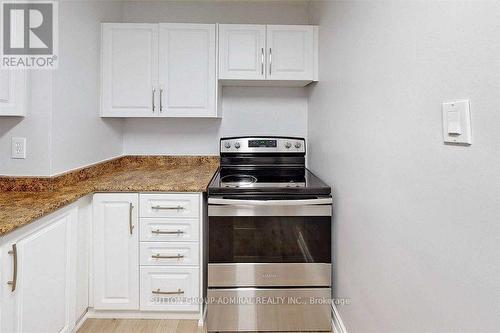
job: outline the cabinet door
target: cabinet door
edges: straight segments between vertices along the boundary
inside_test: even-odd
[[[159,64],[160,96],[159,112],[160,116],[173,117],[216,117],[216,49],[215,24],[160,24]]]
[[[75,294],[75,231],[76,209],[54,218],[49,225],[5,245],[2,252],[3,261],[2,271],[6,273],[2,278],[2,332],[71,332],[74,326]],[[7,284],[7,280],[16,282],[14,291],[12,284]],[[17,265],[17,275],[13,272]]]
[[[138,194],[122,193],[118,194],[95,194],[93,202],[94,215],[93,234],[94,245],[93,249],[94,267],[94,308],[108,310],[137,310],[139,306],[139,261]]]
[[[314,80],[314,30],[313,26],[294,25],[267,25],[267,57],[268,61],[267,72],[267,78],[271,80]]]
[[[24,116],[26,112],[26,72],[19,70],[0,69],[0,116]]]
[[[158,24],[102,24],[102,58],[101,115],[105,117],[149,117],[157,115],[157,105],[158,93],[157,89],[158,61]]]
[[[266,25],[244,25],[222,24],[219,27],[219,79],[242,80],[260,80],[265,79],[265,71]]]

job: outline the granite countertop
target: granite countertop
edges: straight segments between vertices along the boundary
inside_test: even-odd
[[[8,233],[22,226],[26,225],[75,201],[82,197],[97,192],[205,192],[208,185],[219,165],[219,157],[132,157],[128,156],[53,178],[25,178],[21,179],[0,177],[0,236]]]

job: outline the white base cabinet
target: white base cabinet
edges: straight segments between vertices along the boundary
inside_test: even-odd
[[[2,262],[1,277],[1,327],[0,331],[12,333],[19,332],[29,333],[42,332],[71,332],[75,324],[76,316],[75,308],[76,304],[76,226],[78,215],[78,208],[70,207],[44,218],[25,229],[16,231],[2,238],[1,255]]]
[[[93,317],[122,317],[128,314],[134,317],[150,318],[152,312],[168,314],[170,318],[184,319],[201,318],[203,306],[200,301],[202,297],[202,278],[203,266],[201,262],[202,254],[202,195],[198,193],[110,193],[94,195],[93,206],[94,213],[93,230],[93,287]]]
[[[102,310],[139,310],[139,228],[137,228],[138,220],[138,193],[118,193],[116,194],[94,194],[93,209],[93,237],[94,297],[94,308]]]
[[[200,194],[140,194],[140,220],[141,228],[140,257],[141,283],[140,292],[141,296],[140,309],[144,311],[199,312],[202,308],[200,301],[202,297],[202,289],[200,285],[202,268],[200,261],[202,254],[201,240],[202,232],[202,199]]]
[[[116,318],[196,319],[202,322],[204,306],[201,301],[203,294],[202,230],[203,200],[201,193],[174,193],[152,194],[126,193],[101,193],[86,197],[58,211],[0,238],[0,332],[17,333],[58,333],[75,332],[80,319],[87,317]]]

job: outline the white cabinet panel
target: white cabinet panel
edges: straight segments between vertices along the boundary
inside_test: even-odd
[[[160,24],[159,56],[160,105],[159,116],[174,117],[216,117],[216,45],[215,24]]]
[[[75,320],[78,321],[85,313],[89,305],[89,285],[91,242],[92,210],[92,201],[91,196],[87,196],[79,200],[78,205],[78,222],[76,226],[77,233],[76,246],[76,298]]]
[[[156,108],[158,96],[157,88],[158,76],[158,24],[102,24],[102,63],[101,112],[102,116],[117,117],[148,117],[156,114]]]
[[[192,312],[199,311],[200,306],[195,300],[200,296],[199,275],[199,269],[195,267],[153,267],[143,266],[141,269],[141,310],[150,311],[179,311]]]
[[[199,241],[199,219],[185,219],[163,218],[141,218],[140,221],[141,228],[140,233],[141,237],[141,241],[154,241],[152,242],[161,241]]]
[[[318,39],[318,28],[314,26],[302,25],[253,25],[223,24],[219,27],[219,78],[223,85],[254,85],[303,86],[318,79],[317,73]]]
[[[77,216],[77,209],[73,209],[51,219],[46,226],[6,244],[2,247],[2,257],[6,259],[2,263],[2,321],[1,332],[71,332],[74,325],[75,303],[75,285],[76,279],[75,264],[76,236],[75,223]],[[16,281],[15,290],[6,281]],[[17,263],[17,275],[14,280],[14,263]]]
[[[198,218],[199,212],[200,198],[198,194],[140,194],[141,210],[140,217],[173,217],[194,218]]]
[[[265,67],[266,29],[266,25],[249,25],[227,24],[221,24],[219,27],[219,79],[233,79],[260,80],[265,79]]]
[[[26,79],[26,72],[19,70],[0,69],[0,116],[24,116],[26,113],[27,94]]]
[[[267,25],[267,45],[268,67],[267,78],[273,80],[314,80],[314,30],[313,26],[297,25]]]
[[[138,194],[128,193],[120,193],[116,194],[96,194],[93,201],[94,217],[93,233],[94,247],[94,309],[103,309],[137,310],[139,306],[139,269],[138,208]]]
[[[194,265],[199,265],[199,244],[196,242],[141,242],[140,249],[140,265],[150,266],[167,265],[177,266]]]

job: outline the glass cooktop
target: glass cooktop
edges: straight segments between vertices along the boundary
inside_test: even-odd
[[[309,192],[317,194],[330,194],[330,187],[324,183],[317,177],[305,168],[287,168],[273,167],[265,168],[261,167],[255,168],[244,168],[222,167],[214,177],[208,188],[209,194],[220,193],[259,192],[266,192],[287,193],[291,194]]]

